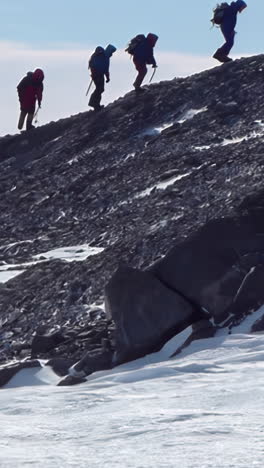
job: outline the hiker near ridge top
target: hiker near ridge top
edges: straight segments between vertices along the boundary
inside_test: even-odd
[[[158,39],[158,36],[152,33],[149,33],[146,38],[143,34],[138,35],[130,41],[129,45],[126,49],[127,52],[132,55],[134,64],[138,74],[135,81],[133,85],[136,92],[142,91],[141,86],[144,79],[147,73],[147,65],[152,65],[153,68],[157,68],[156,61],[154,57],[154,48]]]
[[[41,105],[43,92],[43,87],[44,73],[42,69],[37,69],[33,72],[28,72],[26,76],[21,80],[17,87],[18,94],[20,103],[20,111],[21,109],[18,125],[18,129],[22,130],[26,116],[27,116],[26,127],[26,131],[34,128],[32,123],[34,116],[36,104],[36,100],[40,109]]]
[[[110,63],[110,58],[117,48],[110,44],[104,49],[103,47],[99,46],[96,48],[89,61],[88,68],[91,72],[91,77],[96,87],[90,98],[88,105],[94,108],[95,112],[105,107],[101,105],[101,98],[104,91],[105,81],[105,77],[107,84],[110,80],[110,75],[109,71]]]
[[[224,3],[218,6],[214,11],[214,17],[211,21],[215,24],[219,24],[220,27],[226,41],[223,46],[216,51],[213,57],[222,63],[232,61],[232,59],[228,56],[234,44],[234,38],[236,33],[235,28],[237,21],[237,14],[242,12],[248,5],[242,0],[238,0],[231,3],[232,4]],[[219,11],[219,16],[217,20],[217,10]]]

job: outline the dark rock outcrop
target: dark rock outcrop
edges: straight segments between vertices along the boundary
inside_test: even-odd
[[[264,221],[262,216],[252,214],[251,216],[221,219],[210,222],[188,239],[174,248],[160,261],[155,264],[148,270],[170,288],[183,294],[198,304],[207,311],[217,324],[225,322],[231,314],[238,319],[242,316],[240,303],[237,308],[235,304],[238,300],[237,296],[243,284],[244,294],[248,300],[255,298],[254,304],[255,310],[264,302],[264,297],[261,291],[257,291],[252,280],[250,285],[245,279],[253,266],[264,261]],[[258,273],[263,278],[262,266]],[[246,300],[245,296],[242,302]]]
[[[135,359],[145,354],[159,350],[168,340],[192,323],[201,319],[201,311],[188,302],[175,291],[169,289],[163,284],[148,272],[144,272],[127,267],[121,267],[114,275],[106,286],[105,291],[106,310],[110,318],[114,320],[116,328],[115,338],[116,354],[115,362],[118,363]]]
[[[67,376],[60,380],[57,386],[72,386],[87,382],[85,381],[87,380],[83,377],[81,377],[68,375]]]
[[[36,334],[34,337],[32,341],[31,350],[32,357],[33,357],[41,353],[47,353],[52,350],[58,346],[62,343],[66,341],[66,339],[60,331],[56,331],[58,332],[51,333],[50,335],[44,335]]]
[[[75,364],[72,368],[73,372],[73,376],[77,375],[87,376],[93,373],[98,371],[111,369],[113,366],[113,353],[109,350],[103,350],[105,351],[100,351],[88,352],[84,355],[80,361]]]
[[[251,329],[251,332],[255,333],[258,332],[264,332],[264,314],[263,312],[263,316],[254,323]]]

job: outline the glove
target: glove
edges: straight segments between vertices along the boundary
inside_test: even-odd
[[[38,107],[41,108],[41,102],[38,102]]]
[[[151,67],[153,68],[158,68],[157,64],[156,64]]]
[[[108,76],[106,79],[106,83],[109,83],[110,82],[110,78]]]

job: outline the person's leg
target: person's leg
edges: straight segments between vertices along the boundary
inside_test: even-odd
[[[228,31],[222,30],[223,36],[224,34],[225,41],[224,45],[219,49],[224,56],[228,56],[234,44],[235,31]]]
[[[135,90],[139,90],[145,77],[147,73],[147,67],[145,63],[139,63],[135,61],[134,62],[135,66],[137,71],[138,71],[138,74],[135,81],[133,85],[135,89]]]
[[[34,115],[34,111],[33,113],[29,112],[31,113],[28,113],[26,125],[26,129],[29,130],[35,128],[32,123],[33,121]]]
[[[18,123],[18,129],[21,130],[22,130],[24,123],[27,113],[26,111],[21,110]]]
[[[104,91],[104,75],[102,74],[98,74],[93,77],[93,80],[96,87],[94,92],[92,94],[89,101],[89,106],[93,107],[96,110],[100,109],[101,107],[100,105],[102,94]]]
[[[222,28],[221,29],[225,39],[225,42],[222,47],[217,50],[213,56],[214,58],[223,63],[223,62],[227,62],[233,60],[228,57],[228,56],[234,44],[235,31],[227,31]]]

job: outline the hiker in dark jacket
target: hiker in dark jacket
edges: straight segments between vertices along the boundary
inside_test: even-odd
[[[242,12],[248,5],[242,0],[238,0],[233,2],[224,10],[224,14],[222,22],[220,26],[223,35],[226,41],[223,46],[216,51],[213,57],[222,63],[232,61],[232,59],[228,56],[234,44],[235,31],[235,27],[237,22],[237,14]]]
[[[88,67],[91,72],[91,76],[96,88],[92,94],[89,101],[89,106],[94,108],[95,111],[102,109],[104,106],[100,105],[102,94],[104,92],[105,80],[106,77],[106,83],[110,82],[110,75],[109,71],[110,63],[110,58],[116,49],[113,45],[108,45],[106,49],[100,46],[97,47],[94,52],[89,61]]]
[[[135,48],[133,52],[133,61],[138,72],[136,79],[133,85],[136,91],[141,91],[141,86],[144,79],[147,73],[147,65],[150,64],[153,68],[157,67],[156,61],[154,57],[154,48],[158,39],[157,35],[149,33],[147,37],[142,40]]]
[[[44,73],[41,69],[37,69],[33,72],[28,72],[26,76],[21,80],[17,87],[18,94],[20,103],[20,107],[21,111],[19,120],[18,125],[18,129],[22,130],[26,116],[27,116],[26,129],[27,131],[35,127],[32,124],[34,116],[36,104],[37,100],[40,108],[41,106],[43,91],[43,87]]]

